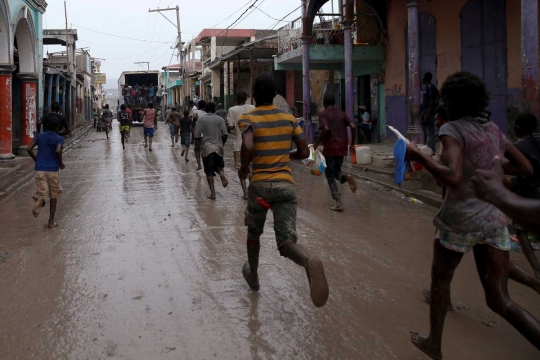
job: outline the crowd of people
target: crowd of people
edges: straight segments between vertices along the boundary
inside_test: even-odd
[[[125,106],[131,105],[132,106],[145,106],[152,103],[159,107],[163,98],[164,88],[162,84],[159,88],[152,83],[148,85],[144,84],[139,86],[140,85],[136,84],[132,86],[128,84],[122,85],[121,89],[121,93],[123,97]]]
[[[450,76],[443,85],[440,94],[432,87],[429,73],[424,78],[426,93],[425,121],[428,144],[435,150],[437,138],[441,144],[435,156],[428,156],[412,142],[407,145],[407,160],[419,162],[443,187],[443,204],[434,219],[435,231],[433,246],[432,281],[428,298],[430,305],[430,331],[428,336],[411,333],[412,343],[433,359],[442,359],[442,337],[446,312],[451,309],[450,286],[454,273],[464,254],[473,251],[488,306],[512,325],[535,346],[540,349],[540,322],[511,299],[507,286],[509,278],[531,287],[540,293],[540,267],[527,237],[527,231],[540,230],[540,140],[533,135],[539,123],[533,114],[522,114],[517,118],[514,131],[520,140],[514,145],[490,119],[488,110],[489,96],[481,78],[466,72],[460,72]],[[324,306],[330,294],[322,261],[297,243],[297,199],[290,161],[309,157],[309,148],[296,118],[272,103],[277,90],[271,75],[260,75],[253,86],[254,106],[246,104],[247,94],[240,90],[236,95],[236,105],[225,112],[221,105],[203,101],[192,103],[184,110],[174,107],[166,112],[166,122],[169,126],[172,148],[180,141],[186,162],[192,142],[198,170],[204,169],[210,192],[207,198],[216,200],[214,179],[218,175],[223,188],[230,184],[225,174],[224,145],[230,132],[236,135],[233,149],[234,161],[247,205],[245,213],[247,259],[241,270],[249,289],[256,291],[260,289],[258,274],[260,243],[268,211],[273,211],[276,243],[279,253],[305,269],[312,302],[317,307]],[[328,164],[325,172],[335,205],[332,210],[343,211],[338,183],[347,183],[353,193],[358,189],[353,177],[342,170],[343,159],[355,144],[357,127],[347,115],[334,107],[335,97],[327,93],[324,97],[325,110],[320,113],[320,135],[313,148],[321,147]],[[46,118],[46,132],[37,136],[27,151],[36,161],[36,191],[33,212],[36,217],[49,196],[51,203],[51,217],[49,227],[55,227],[53,206],[61,190],[57,171],[64,168],[61,152],[63,138],[56,133],[61,121],[53,115]],[[507,216],[513,219],[517,236],[534,271],[532,275],[508,260],[511,245]],[[154,104],[150,101],[143,113],[145,146],[152,152],[152,140],[157,121]],[[129,98],[117,115],[122,135],[122,146],[129,130]],[[368,117],[362,116],[362,126],[371,124]],[[32,149],[38,144],[41,148],[36,158]],[[506,175],[516,177],[509,182]],[[444,105],[439,106],[439,95]]]

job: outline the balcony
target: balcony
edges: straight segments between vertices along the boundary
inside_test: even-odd
[[[353,49],[353,60],[356,75],[370,74],[377,71],[383,64],[385,57],[385,50],[383,29],[375,14],[365,13],[356,15],[356,20],[352,25]],[[344,70],[344,32],[339,18],[325,19],[321,16],[313,26],[313,32],[310,43],[310,70]],[[302,70],[302,19],[298,18],[278,31],[278,55],[275,59],[275,70]]]

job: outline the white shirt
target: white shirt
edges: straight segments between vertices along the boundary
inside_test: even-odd
[[[372,124],[370,122],[369,124],[370,115],[366,110],[362,116],[362,123],[370,126],[368,127],[371,129]]]
[[[227,118],[229,127],[235,127],[235,131],[236,137],[234,147],[234,152],[240,152],[242,144],[242,137],[241,132],[238,126],[238,118],[243,114],[255,108],[253,105],[243,104],[245,105],[241,105],[232,107],[228,110],[228,114]]]

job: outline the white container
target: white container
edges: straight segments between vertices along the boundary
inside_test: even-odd
[[[360,165],[367,165],[371,164],[372,160],[371,154],[371,150],[369,146],[362,146],[356,148],[356,163]]]

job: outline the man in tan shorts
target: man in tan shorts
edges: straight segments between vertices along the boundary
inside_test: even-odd
[[[238,118],[242,115],[255,108],[253,105],[245,104],[247,99],[247,95],[245,91],[239,91],[236,96],[236,106],[230,108],[227,115],[229,130],[235,130],[236,137],[234,145],[234,151],[235,169],[239,170],[241,165],[240,157],[242,144],[242,136],[241,131],[238,126]],[[243,191],[243,199],[246,200],[248,199],[247,192],[246,180],[241,178],[241,183]]]
[[[35,161],[36,179],[36,191],[33,197],[35,204],[33,208],[33,214],[36,218],[39,215],[41,208],[45,206],[47,196],[50,200],[50,217],[48,225],[50,229],[54,228],[58,226],[54,220],[58,196],[63,192],[59,180],[59,170],[65,168],[62,159],[62,148],[64,144],[64,139],[56,133],[60,123],[58,118],[51,117],[46,131],[37,135],[27,149],[28,154]],[[36,157],[33,150],[36,146],[40,146]]]

